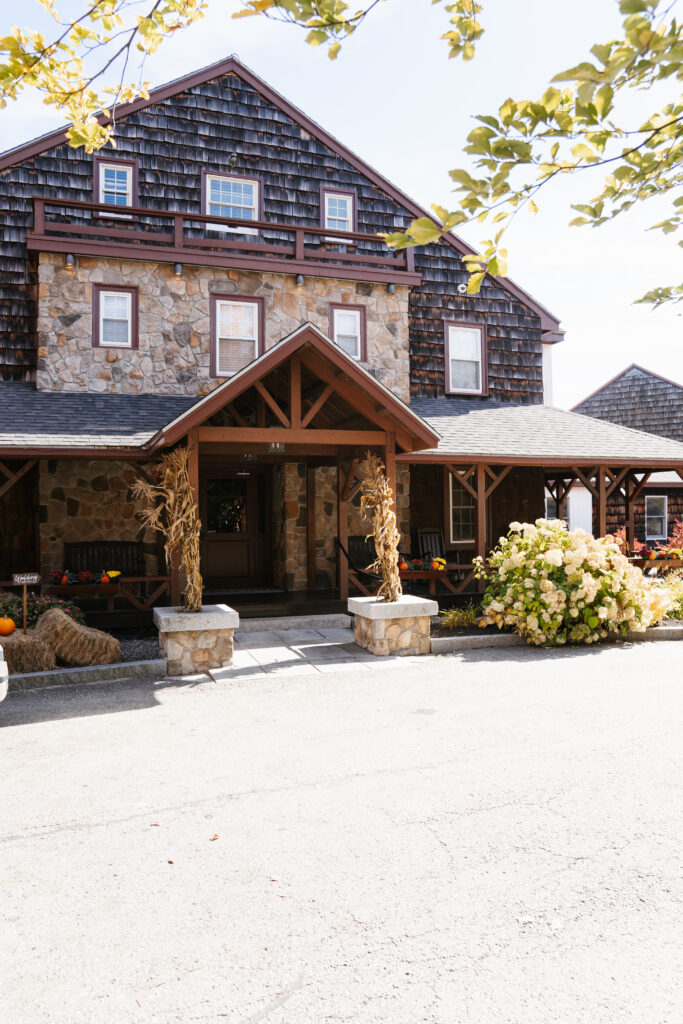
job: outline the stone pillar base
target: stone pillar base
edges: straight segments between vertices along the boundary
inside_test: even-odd
[[[424,655],[430,653],[430,617],[438,613],[438,603],[434,601],[403,594],[398,602],[379,602],[373,597],[349,598],[347,610],[355,616],[354,637],[357,644],[376,656],[397,655]]]
[[[166,661],[166,671],[169,676],[187,675],[206,672],[210,669],[229,666],[232,662],[233,652],[233,634],[239,623],[238,613],[226,605],[208,605],[201,612],[189,613],[177,608],[154,608],[154,621],[159,630],[161,652]]]

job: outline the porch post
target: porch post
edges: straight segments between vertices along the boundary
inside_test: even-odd
[[[386,431],[385,456],[385,469],[388,483],[392,490],[392,506],[395,513],[396,511],[396,466],[395,433]]]
[[[188,473],[191,487],[193,491],[195,503],[198,509],[199,503],[199,427],[193,427],[188,432],[187,438],[188,460]]]
[[[600,537],[604,537],[607,532],[607,506],[606,483],[606,467],[602,465],[597,469],[598,477],[597,481],[598,501],[598,533]]]
[[[631,475],[629,472],[624,482],[625,519],[626,542],[628,551],[632,556],[634,553],[635,527],[635,504],[632,496],[633,494]]]
[[[342,463],[340,459],[337,464],[337,530],[339,542],[348,550],[348,504],[344,496],[346,483],[346,479]],[[339,550],[337,566],[337,576],[340,600],[348,599],[348,562]]]
[[[476,471],[476,541],[475,554],[485,559],[487,552],[487,534],[486,469],[483,464],[477,464]],[[485,579],[478,581],[479,590],[483,590],[485,586]]]

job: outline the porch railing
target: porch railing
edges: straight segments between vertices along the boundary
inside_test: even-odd
[[[83,201],[34,197],[34,224],[28,235],[29,249],[51,251],[74,251],[83,254],[149,259],[156,253],[160,261],[201,263],[203,259],[210,263],[229,258],[237,265],[272,264],[288,272],[315,272],[315,267],[344,267],[348,278],[350,270],[366,268],[375,276],[396,275],[396,280],[415,278],[413,249],[391,252],[378,235],[335,230],[318,226],[243,219],[129,206],[120,207]]]

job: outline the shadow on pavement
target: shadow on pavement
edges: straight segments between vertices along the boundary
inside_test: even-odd
[[[109,714],[161,706],[155,695],[166,689],[193,688],[207,682],[209,677],[185,678],[174,679],[135,678],[102,683],[31,689],[22,691],[10,691],[4,702],[0,703],[0,729],[15,726],[66,719]]]
[[[638,642],[621,642],[584,645],[576,645],[552,647],[539,647],[532,645],[467,650],[456,652],[444,657],[456,657],[461,661],[479,663],[483,661],[508,662],[524,662],[530,659],[551,661],[581,659],[593,656],[599,651],[610,650],[615,650],[622,654],[628,653],[633,647],[639,646]]]

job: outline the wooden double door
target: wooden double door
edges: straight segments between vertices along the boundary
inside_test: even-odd
[[[204,580],[209,586],[240,587],[268,585],[272,583],[271,486],[271,467],[247,465],[243,467],[201,467],[200,474],[201,561]]]

